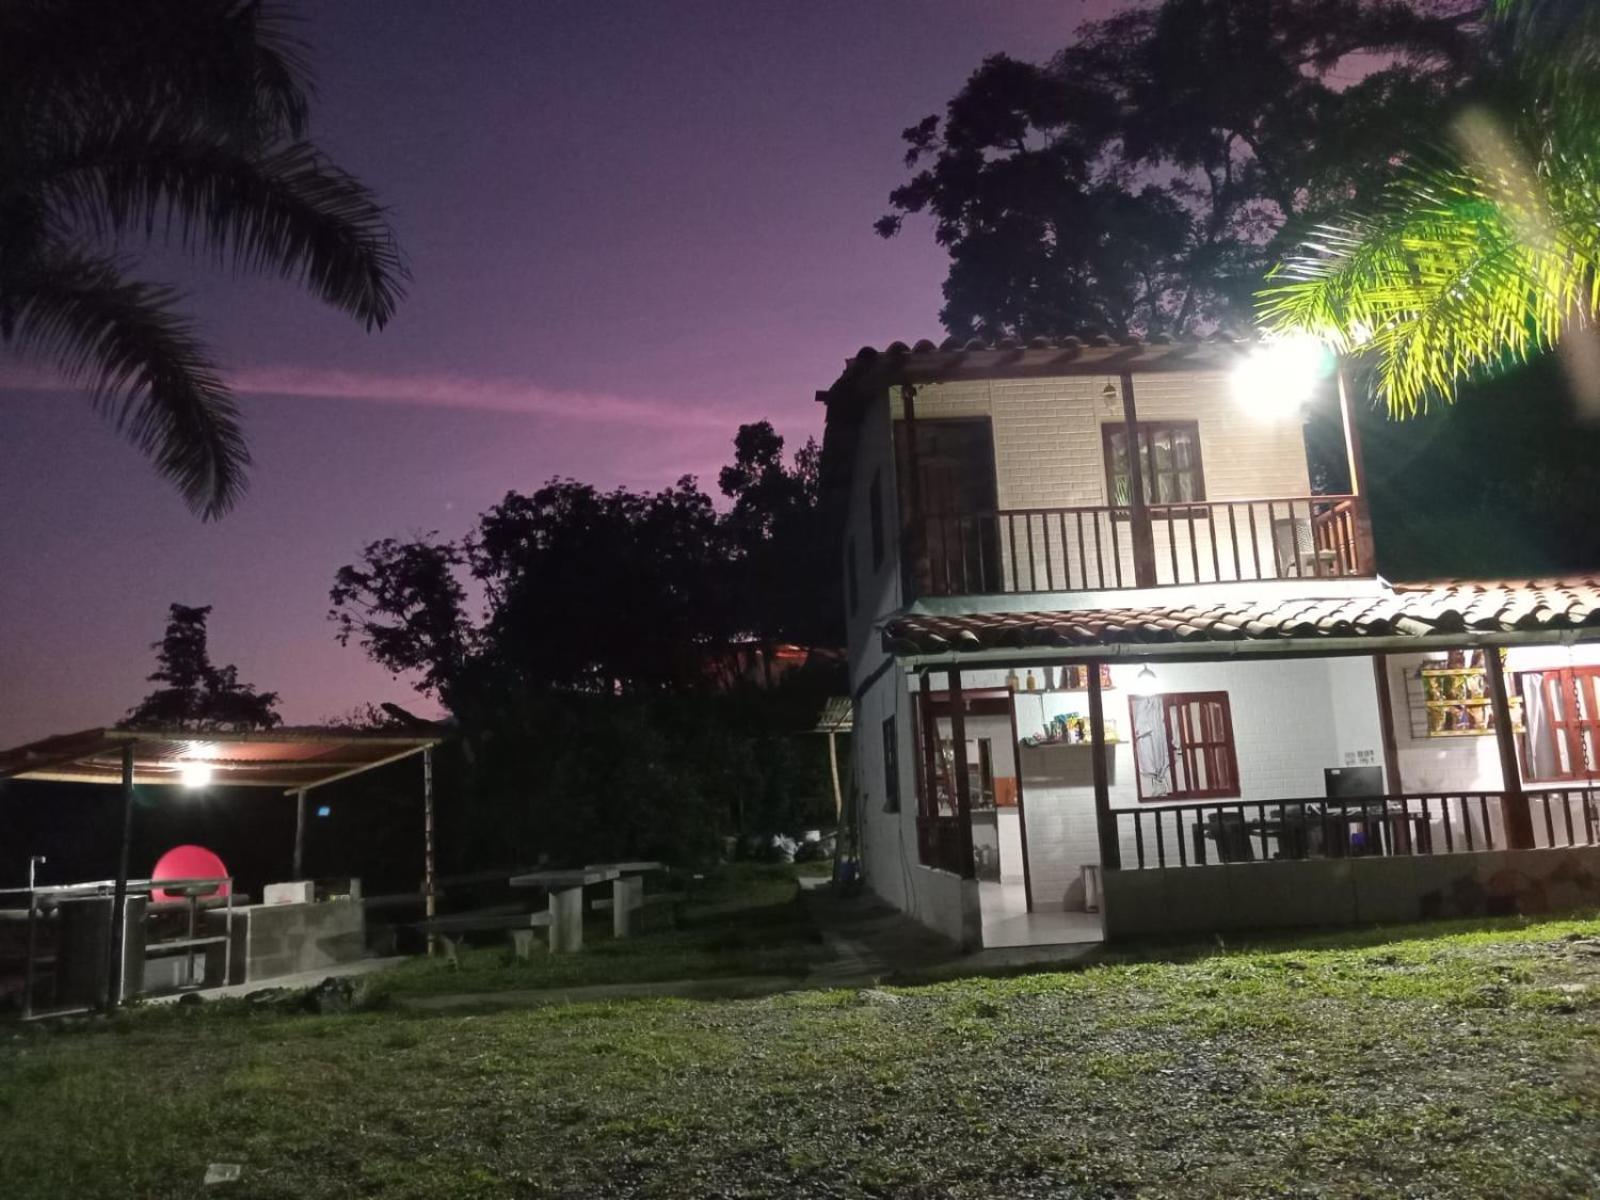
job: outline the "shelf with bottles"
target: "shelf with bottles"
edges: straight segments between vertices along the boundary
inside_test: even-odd
[[[1059,668],[1044,667],[1036,671],[1029,667],[1021,677],[1014,670],[1007,674],[1007,686],[1017,694],[1050,694],[1066,692],[1086,692],[1089,685],[1089,665],[1070,664]],[[1109,664],[1099,664],[1100,686],[1104,691],[1114,689]]]
[[[1046,723],[1041,731],[1020,738],[1020,744],[1026,748],[1069,746],[1088,747],[1091,743],[1089,733],[1089,719],[1087,715],[1078,713],[1063,713],[1057,715]],[[1104,723],[1104,738],[1107,745],[1117,744],[1121,741],[1116,723],[1108,718]]]

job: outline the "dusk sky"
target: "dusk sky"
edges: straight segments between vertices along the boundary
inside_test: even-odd
[[[508,489],[530,490],[553,475],[650,488],[691,472],[710,490],[738,423],[769,417],[794,446],[821,429],[814,397],[859,345],[936,335],[944,257],[924,223],[887,242],[870,228],[903,175],[901,129],[942,106],[988,53],[1044,58],[1108,3],[980,0],[449,4],[395,0],[380,4],[303,3],[319,84],[315,137],[387,202],[414,275],[409,298],[388,330],[373,335],[284,282],[232,278],[167,254],[148,254],[141,275],[182,284],[201,329],[240,390],[255,462],[249,496],[221,523],[201,525],[143,459],[94,416],[83,398],[19,359],[0,359],[0,746],[115,720],[140,699],[169,603],[213,604],[211,652],[260,687],[281,692],[287,721],[313,722],[380,699],[431,709],[352,647],[339,648],[325,614],[332,575],[370,540],[432,530],[456,537]]]

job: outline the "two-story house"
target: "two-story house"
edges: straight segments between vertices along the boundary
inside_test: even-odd
[[[1261,346],[1223,341],[1124,343],[1068,340],[861,350],[825,393],[824,490],[840,535],[853,704],[856,837],[868,885],[886,900],[969,946],[1065,942],[1169,932],[1360,922],[1600,901],[1600,646],[1600,588],[1594,581],[1391,585],[1376,570],[1358,439],[1337,377],[1321,384],[1343,419],[1345,492],[1314,488],[1299,405],[1240,404],[1235,380],[1272,372]]]

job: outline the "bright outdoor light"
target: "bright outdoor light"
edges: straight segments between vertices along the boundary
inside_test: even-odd
[[[179,767],[180,779],[181,784],[187,788],[202,788],[208,786],[212,780],[213,770],[210,764],[202,762],[182,762]]]
[[[1309,335],[1294,335],[1265,342],[1234,367],[1232,379],[1234,395],[1241,406],[1259,417],[1268,418],[1293,414],[1310,398],[1317,384],[1332,372],[1334,358],[1321,340]]]

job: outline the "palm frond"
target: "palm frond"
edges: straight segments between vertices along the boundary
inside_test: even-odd
[[[1319,230],[1303,251],[1280,266],[1259,297],[1262,323],[1279,332],[1310,332],[1342,351],[1375,361],[1375,392],[1395,416],[1414,413],[1435,397],[1449,400],[1466,378],[1553,347],[1574,315],[1593,313],[1600,281],[1600,245],[1591,208],[1583,209],[1594,188],[1586,155],[1544,158],[1538,171],[1519,165],[1506,143],[1480,131],[1459,162],[1429,159],[1407,168],[1378,212]]]
[[[229,510],[244,492],[250,459],[233,399],[186,322],[174,312],[171,289],[125,279],[115,261],[61,253],[36,259],[29,269],[0,276],[0,327],[16,346],[52,357],[68,377],[86,382],[95,407],[136,447],[153,460],[160,474],[175,484],[191,508],[208,520]]]
[[[94,233],[172,233],[187,247],[204,246],[240,270],[271,271],[311,287],[323,300],[356,316],[370,328],[383,326],[396,310],[407,274],[384,210],[367,187],[326,160],[312,145],[304,142],[252,151],[218,141],[204,128],[168,122],[155,128],[126,123],[71,137],[37,156],[34,182],[56,211],[87,226]]]
[[[0,8],[0,98],[7,113],[26,113],[31,124],[71,124],[88,129],[118,114],[184,112],[243,138],[282,136],[297,140],[306,133],[311,85],[304,44],[295,33],[294,15],[281,5],[251,0],[7,0]]]

